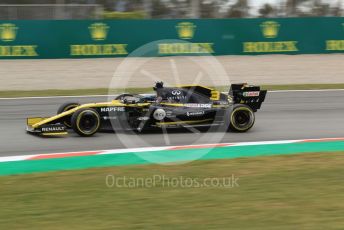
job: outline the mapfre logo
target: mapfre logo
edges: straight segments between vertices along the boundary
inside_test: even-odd
[[[176,27],[178,34],[179,38],[184,39],[192,39],[194,35],[196,27],[197,26],[193,24],[195,23],[189,22],[179,22]]]
[[[0,24],[0,38],[1,40],[6,42],[13,41],[16,39],[17,32],[18,28],[15,24],[7,23],[2,23],[4,24]]]
[[[101,40],[105,40],[107,37],[108,32],[109,28],[109,26],[104,23],[94,23],[89,26],[89,29],[92,39],[97,41]]]
[[[275,38],[277,37],[279,32],[280,24],[274,21],[265,21],[260,25],[262,32],[263,36],[266,38]]]
[[[123,112],[125,111],[124,107],[104,107],[106,108],[101,108],[100,111],[103,112]]]

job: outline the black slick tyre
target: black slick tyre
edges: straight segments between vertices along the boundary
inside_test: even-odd
[[[254,112],[249,106],[242,104],[234,104],[233,109],[230,114],[230,118],[229,129],[230,131],[239,132],[245,132],[252,128],[255,122],[255,117]]]
[[[97,111],[93,109],[89,108],[85,108],[77,111],[72,115],[71,122],[72,127],[75,132],[81,136],[87,137],[93,135],[99,130],[101,121],[100,122],[100,117]]]
[[[75,108],[79,106],[80,106],[80,104],[75,102],[68,102],[63,104],[58,108],[57,113],[58,114],[60,114],[67,111]],[[63,123],[64,123],[64,124],[67,128],[71,128],[71,115],[67,116],[66,116]]]

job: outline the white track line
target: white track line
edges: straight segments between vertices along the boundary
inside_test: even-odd
[[[16,100],[35,99],[49,99],[68,98],[89,98],[100,97],[104,97],[117,96],[115,95],[83,95],[79,96],[54,96],[36,97],[22,97],[4,98],[0,98],[0,100]],[[267,91],[270,93],[280,93],[299,92],[329,92],[344,91],[344,89],[320,89],[318,90],[277,90]]]
[[[344,137],[340,137],[338,138],[328,138],[310,139],[288,140],[265,141],[251,142],[222,143],[212,144],[190,145],[173,146],[155,147],[130,148],[126,149],[100,150],[85,151],[75,152],[51,153],[43,154],[25,155],[13,156],[8,156],[0,157],[0,162],[22,161],[29,160],[34,160],[54,158],[59,158],[72,157],[79,153],[86,153],[86,155],[78,155],[81,156],[89,156],[111,154],[119,154],[138,153],[160,151],[165,151],[167,150],[174,151],[191,149],[212,148],[232,147],[241,146],[251,146],[255,145],[258,146],[265,145],[288,144],[305,142],[309,142],[344,141]]]

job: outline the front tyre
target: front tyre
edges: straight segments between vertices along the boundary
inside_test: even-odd
[[[68,102],[63,104],[58,108],[57,113],[58,114],[60,114],[67,111],[75,108],[79,106],[80,106],[80,104],[75,102]],[[72,127],[71,124],[71,115],[67,115],[69,116],[65,116],[64,123],[63,121],[64,125],[68,128],[71,128]]]
[[[73,130],[81,136],[87,137],[93,135],[99,130],[100,126],[100,117],[96,110],[89,108],[84,108],[86,109],[81,109],[77,111],[72,115],[71,122]]]
[[[229,130],[237,132],[245,132],[249,130],[254,124],[255,120],[255,116],[253,111],[249,106],[242,104],[234,104],[233,109],[230,114],[230,119]]]

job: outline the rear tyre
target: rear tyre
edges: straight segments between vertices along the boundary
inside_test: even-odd
[[[89,108],[84,108],[86,109],[81,109],[77,111],[73,114],[71,119],[71,123],[73,130],[81,136],[87,137],[93,135],[99,130],[100,126],[100,117],[96,110]]]
[[[63,104],[58,108],[57,113],[58,114],[65,112],[74,108],[80,106],[80,104],[75,102],[68,102]],[[72,127],[71,124],[71,116],[73,115],[68,115],[70,116],[66,116],[64,122],[63,121],[64,125],[68,128],[71,128]]]
[[[245,132],[249,130],[254,125],[255,119],[254,111],[248,106],[243,104],[237,104],[233,106],[233,109],[230,114],[230,119],[229,130],[237,132]]]

